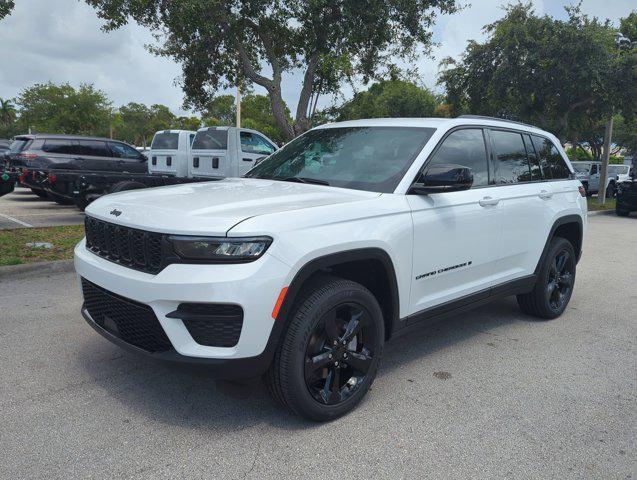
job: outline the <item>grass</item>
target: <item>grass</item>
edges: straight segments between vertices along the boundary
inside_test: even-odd
[[[615,210],[616,199],[606,199],[605,205],[599,205],[597,197],[587,197],[588,209],[590,211],[596,211]]]
[[[84,235],[84,225],[64,226],[37,228],[26,228],[7,230],[0,230],[0,266],[23,264],[27,263],[71,259],[73,255],[73,248],[81,239]],[[27,247],[26,244],[31,242],[46,242],[54,245],[51,249]]]

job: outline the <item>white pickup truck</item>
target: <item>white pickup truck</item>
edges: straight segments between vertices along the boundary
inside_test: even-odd
[[[163,130],[155,133],[151,145],[151,149],[149,153],[148,172],[152,174],[164,174],[173,175],[179,177],[188,177],[188,166],[191,146],[196,135],[196,131],[180,130]]]
[[[205,127],[198,130],[192,145],[188,170],[188,177],[222,178],[229,177],[239,177],[245,174],[255,165],[255,161],[266,157],[277,150],[276,144],[260,132],[248,129],[233,127],[222,127]]]

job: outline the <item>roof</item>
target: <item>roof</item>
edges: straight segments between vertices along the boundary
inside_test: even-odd
[[[17,139],[21,138],[38,139],[62,139],[85,140],[110,141],[115,141],[125,143],[120,140],[113,139],[102,137],[83,136],[79,135],[57,134],[23,134],[21,135],[16,135],[15,138]]]
[[[410,127],[433,128],[450,128],[463,125],[476,125],[518,129],[526,131],[533,131],[539,133],[548,133],[536,127],[503,119],[498,119],[489,117],[467,116],[455,118],[380,118],[355,120],[325,124],[316,128],[362,127]]]

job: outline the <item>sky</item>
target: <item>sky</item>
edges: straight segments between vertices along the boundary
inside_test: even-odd
[[[130,24],[114,32],[104,33],[100,28],[103,23],[97,16],[93,8],[78,0],[16,0],[16,7],[12,14],[0,22],[0,98],[14,98],[24,88],[34,84],[48,82],[73,84],[90,83],[107,94],[117,107],[132,101],[148,104],[160,103],[169,106],[175,113],[182,114],[183,93],[176,82],[181,73],[180,66],[171,59],[153,56],[144,47],[156,41],[150,31],[135,24]],[[416,65],[422,81],[429,88],[440,90],[436,85],[439,61],[448,56],[459,57],[469,39],[484,40],[482,27],[503,16],[502,6],[509,0],[459,0],[466,5],[462,11],[453,15],[439,16],[433,29],[434,46],[430,56],[420,58]],[[587,14],[609,19],[615,23],[636,8],[634,0],[583,0],[582,9]],[[301,72],[284,77],[282,88],[284,99],[294,112],[301,86]],[[563,19],[565,5],[573,4],[576,0],[532,0],[536,11]],[[335,98],[325,96],[319,99],[319,106],[330,106]],[[344,98],[350,98],[354,91],[348,86],[341,92]],[[266,93],[258,86],[254,92]],[[362,84],[356,89],[365,89]]]

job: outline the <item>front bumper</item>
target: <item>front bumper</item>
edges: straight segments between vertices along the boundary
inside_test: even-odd
[[[217,369],[218,378],[237,378],[255,376],[265,372],[272,359],[282,328],[271,316],[272,309],[282,288],[286,283],[290,268],[279,260],[267,254],[255,262],[243,264],[205,265],[171,264],[156,275],[133,270],[106,260],[86,250],[84,239],[75,248],[75,267],[79,278],[83,278],[109,292],[145,305],[151,308],[173,347],[170,351],[151,353],[127,343],[103,328],[93,320],[86,308],[82,306],[82,313],[87,322],[104,337],[128,350],[158,359],[191,364],[204,364]],[[181,303],[226,303],[240,305],[244,311],[242,331],[235,347],[213,347],[197,344],[181,319],[167,317],[169,313],[175,311]]]

